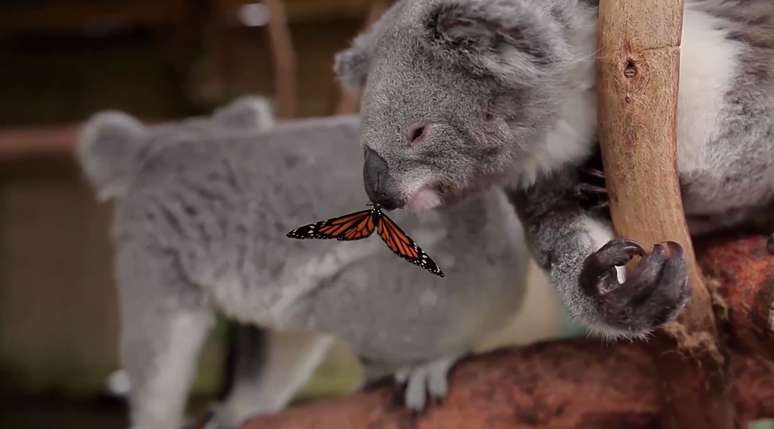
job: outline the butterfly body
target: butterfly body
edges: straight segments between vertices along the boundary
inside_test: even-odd
[[[444,273],[432,259],[391,219],[384,213],[379,204],[371,204],[369,209],[352,213],[342,216],[302,226],[288,233],[287,237],[297,239],[336,239],[340,241],[353,241],[370,237],[375,230],[390,250],[402,258],[439,276],[444,277]]]

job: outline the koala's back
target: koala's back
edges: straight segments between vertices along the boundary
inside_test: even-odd
[[[116,237],[121,246],[133,245],[177,253],[180,267],[193,283],[211,285],[227,282],[237,283],[242,287],[261,287],[276,282],[277,278],[330,250],[335,243],[288,240],[284,235],[298,225],[364,208],[367,198],[359,185],[361,178],[359,150],[351,145],[357,141],[357,122],[353,117],[324,122],[310,121],[278,126],[270,132],[215,130],[190,130],[182,127],[159,130],[143,156],[141,167],[126,196],[117,202]]]

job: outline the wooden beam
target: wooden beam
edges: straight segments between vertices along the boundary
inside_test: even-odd
[[[695,262],[693,248],[685,220],[677,171],[676,114],[678,91],[683,0],[601,0],[599,12],[599,105],[600,137],[613,221],[618,235],[642,242],[649,247],[662,241],[675,241],[681,244],[689,261],[692,301],[677,321],[666,326],[663,345],[669,350],[657,350],[666,414],[662,423],[665,428],[699,427],[713,429],[734,427],[734,414],[726,368],[728,364],[718,333],[712,309],[713,302]]]
[[[6,162],[26,158],[71,156],[73,150],[76,145],[79,127],[75,125],[51,127],[0,129],[0,162]]]

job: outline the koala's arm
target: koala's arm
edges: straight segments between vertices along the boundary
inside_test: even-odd
[[[575,190],[579,179],[574,171],[567,171],[544,180],[527,190],[509,190],[509,197],[524,225],[528,243],[537,262],[548,275],[573,317],[595,332],[608,337],[637,337],[645,335],[675,317],[687,302],[689,295],[685,260],[679,247],[672,243],[657,246],[649,256],[637,243],[626,240],[615,240],[608,221],[594,217],[583,208]],[[624,283],[618,282],[624,271],[618,268],[630,261],[635,255],[643,257],[638,266]]]

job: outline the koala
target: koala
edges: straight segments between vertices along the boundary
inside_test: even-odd
[[[447,391],[446,373],[455,361],[468,353],[484,334],[497,330],[518,311],[524,292],[529,254],[520,224],[503,191],[494,189],[457,204],[419,215],[396,213],[393,218],[442,266],[448,277],[441,279],[393,255],[377,237],[355,242],[286,239],[286,233],[299,225],[347,213],[365,206],[358,146],[359,117],[346,117],[300,120],[270,127],[265,103],[249,97],[216,112],[213,117],[148,127],[124,112],[100,112],[86,123],[77,152],[81,166],[100,199],[115,203],[113,237],[120,304],[122,361],[130,381],[131,426],[136,429],[178,429],[199,350],[217,314],[265,329],[264,348],[244,346],[255,359],[242,360],[236,369],[238,379],[215,417],[222,426],[231,427],[252,414],[279,411],[305,382],[334,339],[344,342],[361,358],[368,381],[391,375],[405,385],[405,404],[413,410],[423,409],[428,395],[441,398]]]
[[[679,244],[659,243],[650,254],[637,243],[614,237],[608,216],[585,208],[577,191],[585,167],[598,151],[596,136],[595,58],[598,5],[594,0],[399,0],[370,31],[357,37],[350,48],[337,55],[335,70],[344,87],[362,94],[362,143],[365,154],[365,186],[370,197],[385,207],[427,209],[459,201],[495,186],[504,186],[526,230],[527,242],[535,258],[549,276],[574,318],[594,331],[613,338],[639,338],[676,317],[690,298],[685,259]],[[677,128],[679,181],[691,233],[700,234],[740,225],[761,213],[771,218],[774,189],[774,4],[769,0],[687,0],[685,6]],[[636,255],[642,257],[628,278],[621,268]]]

